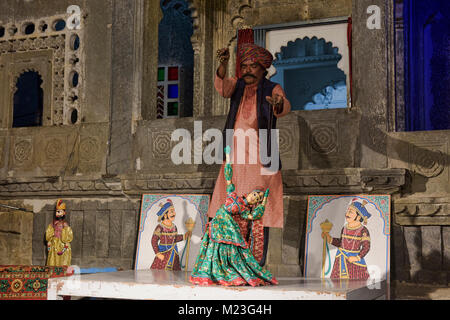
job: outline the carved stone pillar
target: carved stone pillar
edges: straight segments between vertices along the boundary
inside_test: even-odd
[[[156,112],[157,106],[156,102],[157,92],[157,76],[156,76],[158,65],[158,39],[159,23],[162,17],[162,13],[159,0],[149,0],[142,3],[143,8],[142,17],[143,15],[142,28],[142,39],[140,40],[142,44],[142,81],[141,88],[142,92],[141,113],[141,119],[148,120],[152,120],[156,119]]]
[[[132,148],[132,112],[130,108],[133,104],[133,96],[135,92],[135,67],[136,62],[135,49],[136,49],[135,28],[136,17],[135,12],[138,3],[120,0],[115,0],[113,6],[112,41],[112,86],[110,128],[109,151],[107,162],[107,173],[112,175],[130,171],[133,165]]]
[[[389,101],[389,89],[387,85],[389,68],[388,69],[387,40],[388,32],[385,20],[387,12],[384,0],[363,0],[353,2],[353,80],[353,108],[361,113],[360,138],[361,145],[360,156],[360,166],[364,168],[386,168],[387,164],[386,150],[387,130],[388,126],[387,119],[387,113]],[[368,15],[367,8],[372,5],[377,5],[380,9],[381,29],[368,29],[367,24]]]

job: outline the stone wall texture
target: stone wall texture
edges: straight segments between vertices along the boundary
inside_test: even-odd
[[[399,93],[396,87],[393,7],[391,0],[189,0],[195,31],[191,39],[194,50],[194,118],[156,119],[156,85],[158,24],[161,14],[158,0],[103,0],[99,1],[37,0],[4,0],[0,5],[0,25],[6,28],[7,35],[0,39],[0,91],[9,95],[12,89],[2,65],[15,70],[9,62],[19,58],[26,64],[27,59],[44,73],[49,64],[62,72],[62,77],[48,74],[48,87],[54,96],[48,106],[49,118],[42,127],[10,128],[10,102],[4,94],[0,99],[3,108],[0,119],[0,201],[32,212],[0,209],[0,264],[45,264],[44,231],[53,216],[56,199],[63,198],[67,203],[69,221],[74,231],[73,263],[85,267],[108,267],[133,268],[139,219],[140,200],[143,193],[212,193],[220,166],[199,164],[175,165],[170,160],[172,146],[171,133],[178,128],[186,128],[193,136],[195,121],[202,121],[202,133],[211,128],[223,129],[229,103],[213,90],[213,78],[216,67],[215,51],[225,46],[240,27],[311,21],[351,16],[353,23],[352,46],[353,88],[352,106],[348,109],[295,111],[279,121],[281,154],[283,165],[285,228],[271,230],[267,266],[279,276],[301,276],[303,268],[307,196],[315,194],[390,194],[392,199],[391,278],[398,281],[447,285],[450,281],[450,131],[396,132],[392,125],[395,98]],[[77,31],[83,44],[79,52],[70,49],[71,31],[53,32],[50,24],[57,18],[69,19],[68,5],[78,5],[81,9],[81,29]],[[79,100],[74,105],[70,102],[75,92],[66,78],[68,71],[69,65],[80,72]],[[366,26],[369,4],[380,7],[381,28],[372,30]],[[50,29],[27,36],[20,33],[20,26],[31,21],[37,24],[47,21]],[[72,108],[79,110],[79,120],[74,124],[67,122]],[[18,34],[9,34],[13,26],[18,27]],[[234,56],[235,41],[230,50]],[[233,71],[233,56],[229,66]],[[41,46],[47,51],[36,50]]]

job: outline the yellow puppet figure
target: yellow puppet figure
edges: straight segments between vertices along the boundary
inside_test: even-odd
[[[69,225],[65,220],[66,212],[66,204],[59,199],[56,205],[56,213],[53,221],[47,228],[46,233],[47,249],[48,251],[47,266],[71,266],[71,247],[70,243],[73,239],[73,232]]]

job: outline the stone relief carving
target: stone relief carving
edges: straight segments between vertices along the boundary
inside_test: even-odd
[[[446,157],[444,153],[440,150],[434,149],[429,151],[433,152],[427,153],[421,152],[415,148],[414,147],[411,155],[412,165],[412,170],[415,172],[428,178],[431,178],[439,176],[445,168],[445,161]]]
[[[312,149],[321,154],[328,154],[332,153],[336,151],[338,146],[338,141],[337,132],[335,128],[331,126],[323,125],[319,125],[313,127],[311,131],[311,137],[310,142]]]
[[[101,153],[99,142],[97,137],[85,137],[81,139],[79,146],[80,161],[85,162],[96,162],[101,156],[100,151]]]
[[[61,163],[65,158],[66,154],[66,144],[62,138],[55,137],[51,137],[44,142],[44,164],[48,164],[49,165],[57,163]]]
[[[14,141],[13,154],[14,165],[17,166],[21,166],[27,164],[32,161],[33,149],[32,140],[30,139],[18,139]]]
[[[450,225],[450,199],[448,198],[432,198],[400,199],[394,202],[394,206],[393,210],[396,223],[402,225]]]
[[[47,141],[45,149],[46,158],[47,158],[51,160],[57,160],[61,158],[61,149],[63,148],[63,144],[62,140],[55,138],[54,138]]]
[[[230,1],[230,12],[232,12],[231,19],[231,24],[233,28],[238,29],[242,27],[245,23],[245,12],[248,10],[253,8],[252,0],[234,0]]]
[[[171,132],[167,131],[168,132],[155,132],[157,133],[152,132],[151,135],[153,143],[152,144],[152,155],[154,159],[170,159],[171,151],[172,147],[171,136]]]
[[[287,156],[293,156],[293,146],[295,138],[293,137],[294,128],[291,126],[288,127],[283,127],[279,129],[279,149],[280,155]]]
[[[0,194],[4,196],[19,196],[33,192],[44,192],[48,195],[53,193],[59,196],[63,194],[82,194],[86,197],[90,194],[102,195],[102,194],[110,196],[114,194],[123,195],[122,192],[138,195],[143,192],[169,190],[212,192],[217,176],[215,172],[201,172],[201,173],[179,174],[149,174],[139,178],[133,177],[121,179],[119,184],[109,185],[101,179],[77,181],[72,180],[50,181],[36,179],[32,181],[24,182],[15,181],[8,184],[0,185]],[[367,171],[359,169],[349,170],[320,170],[314,173],[297,170],[289,170],[283,173],[283,180],[286,194],[297,194],[299,190],[305,193],[315,193],[321,190],[325,192],[364,192],[378,190],[398,190],[405,182],[405,170],[401,169],[393,170],[375,170]],[[378,177],[390,178],[378,181]],[[374,181],[379,184],[371,183],[366,181]]]

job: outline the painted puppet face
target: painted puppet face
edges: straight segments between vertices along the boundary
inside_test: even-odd
[[[175,219],[176,213],[174,208],[172,206],[171,208],[169,208],[167,213],[166,214],[167,216],[167,220],[171,222],[173,222]]]
[[[262,192],[258,192],[254,191],[250,193],[249,193],[246,198],[247,202],[251,205],[257,204],[257,203],[262,201],[263,197],[263,193]]]
[[[355,221],[359,221],[357,212],[355,208],[350,206],[347,210],[345,217],[346,217],[346,221],[349,223],[354,223]]]
[[[252,60],[247,60],[243,62],[242,61],[240,68],[241,74],[246,84],[252,84],[259,83],[259,81],[263,78],[265,70],[260,64]]]
[[[57,209],[59,210],[56,210],[56,217],[63,217],[65,215],[65,211],[61,209]]]

